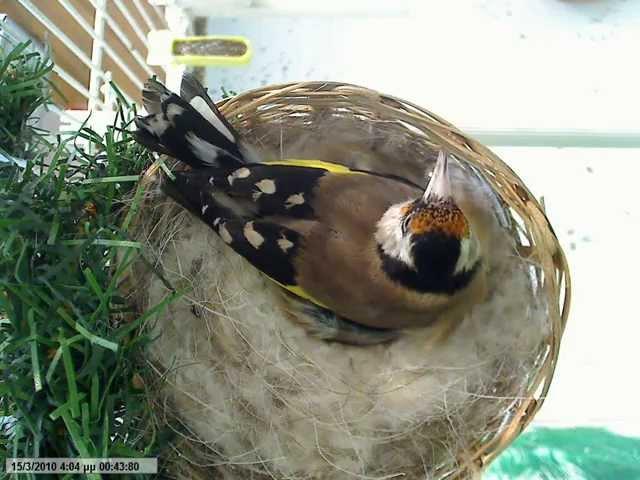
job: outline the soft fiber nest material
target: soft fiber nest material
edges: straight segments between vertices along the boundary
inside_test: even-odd
[[[488,237],[488,298],[460,323],[447,331],[437,327],[409,330],[393,343],[367,347],[327,343],[311,337],[282,310],[280,289],[227,247],[209,227],[182,210],[158,191],[159,180],[149,171],[151,186],[138,223],[139,236],[154,257],[157,275],[140,265],[137,273],[140,308],[160,302],[169,288],[191,287],[184,299],[174,303],[150,326],[159,337],[151,346],[150,360],[164,380],[161,418],[180,422],[176,451],[183,455],[170,470],[176,476],[187,478],[215,473],[223,479],[271,478],[282,479],[448,478],[473,476],[517,435],[538,408],[551,378],[568,303],[565,259],[541,209],[516,176],[488,150],[469,139],[442,120],[407,103],[362,88],[337,84],[315,83],[266,88],[235,98],[222,107],[229,120],[263,159],[312,158],[405,176],[421,183],[442,146],[459,160],[454,172],[457,200],[485,223]]]

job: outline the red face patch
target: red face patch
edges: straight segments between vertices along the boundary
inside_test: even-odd
[[[438,231],[450,236],[461,239],[469,236],[469,225],[467,220],[462,211],[450,200],[444,200],[431,203],[427,205],[420,203],[415,204],[411,214],[411,219],[409,222],[409,230],[414,235],[423,235],[432,232]]]

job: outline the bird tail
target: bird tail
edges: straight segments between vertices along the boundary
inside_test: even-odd
[[[143,103],[149,115],[135,118],[137,129],[135,133],[138,142],[157,152],[177,158],[194,168],[213,167],[229,167],[240,166],[246,163],[247,150],[241,144],[238,134],[220,112],[198,80],[192,74],[185,74],[182,79],[180,95],[175,94],[154,78],[148,80],[143,91]]]

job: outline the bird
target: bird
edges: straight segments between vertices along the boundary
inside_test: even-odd
[[[289,301],[287,310],[314,335],[324,340],[356,345],[379,344],[395,340],[403,330],[431,326],[452,311],[465,311],[481,297],[484,259],[480,240],[472,224],[454,198],[449,172],[450,154],[440,149],[428,184],[424,186],[399,176],[352,168],[320,159],[263,159],[225,118],[200,82],[188,72],[183,76],[179,95],[169,90],[154,77],[145,82],[142,99],[148,115],[135,117],[137,141],[156,152],[174,157],[186,166],[174,173],[174,179],[164,178],[162,187],[168,195],[215,231],[222,241],[278,286]]]

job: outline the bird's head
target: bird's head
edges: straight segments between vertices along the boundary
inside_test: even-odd
[[[424,292],[452,294],[466,286],[473,277],[480,264],[480,246],[467,218],[453,198],[448,169],[448,156],[441,150],[429,183],[423,195],[419,198],[391,206],[378,223],[375,236],[384,269],[391,278],[414,290]]]

